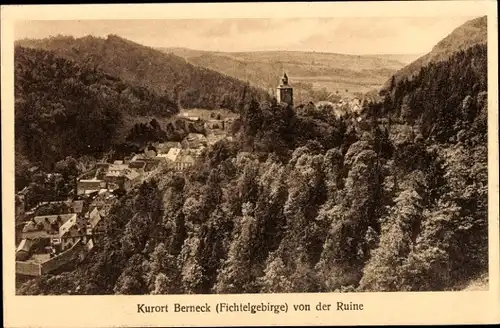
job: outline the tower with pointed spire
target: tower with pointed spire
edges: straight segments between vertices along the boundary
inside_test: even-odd
[[[284,73],[283,77],[281,80],[281,82],[277,88],[277,99],[278,103],[283,103],[281,102],[288,104],[289,106],[293,106],[293,88],[289,85],[288,81],[288,77],[286,73]]]

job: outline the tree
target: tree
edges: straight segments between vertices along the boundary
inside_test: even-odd
[[[143,279],[143,264],[144,260],[143,256],[139,254],[136,254],[130,258],[125,268],[121,274],[114,288],[114,292],[117,294],[142,295],[146,293],[146,288],[145,283]]]
[[[245,203],[242,210],[243,216],[236,224],[233,235],[234,235],[229,251],[228,257],[219,273],[217,282],[214,288],[215,293],[232,293],[255,292],[257,291],[254,285],[254,278],[252,274],[253,261],[252,250],[256,245],[256,240],[259,229],[257,222],[253,216],[253,205],[249,203]]]
[[[401,268],[404,262],[411,250],[415,239],[415,222],[418,229],[421,220],[422,206],[422,198],[415,190],[410,189],[402,191],[395,201],[395,205],[388,217],[384,218],[381,229],[381,234],[379,246],[373,251],[370,259],[364,269],[363,277],[360,282],[360,289],[370,291],[392,291],[411,290],[411,286],[405,284],[406,277],[402,276],[401,272]]]

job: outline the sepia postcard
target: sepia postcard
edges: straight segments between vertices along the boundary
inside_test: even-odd
[[[387,2],[219,3],[1,6],[1,23],[3,296],[5,327],[108,327],[475,324],[500,323],[498,127],[498,45],[497,4],[493,1],[407,1]]]

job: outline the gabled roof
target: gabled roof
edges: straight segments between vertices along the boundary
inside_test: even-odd
[[[101,215],[96,206],[89,214],[88,217],[88,222],[92,228],[96,228],[94,227],[99,223],[101,219]]]
[[[129,165],[127,164],[119,163],[121,164],[111,164],[108,169],[108,173],[110,171],[120,171],[128,169]]]
[[[185,139],[189,141],[192,140],[204,140],[205,138],[206,137],[202,134],[198,133],[189,133],[186,137]]]
[[[94,178],[92,179],[84,179],[78,180],[78,183],[100,183],[104,181],[99,179]]]
[[[62,237],[72,226],[76,224],[76,216],[72,218],[71,218],[62,225],[60,226],[59,231],[59,235]]]
[[[139,177],[140,175],[139,173],[134,170],[129,170],[131,171],[126,172],[124,176],[129,180],[133,180]]]
[[[30,248],[31,249],[33,242],[31,239],[23,239],[19,245],[18,246],[16,250],[16,252],[22,251],[29,252]]]
[[[166,158],[171,161],[175,161],[179,155],[181,151],[181,149],[179,148],[170,148],[170,149],[166,155]]]
[[[181,142],[175,141],[166,141],[168,142],[164,142],[164,145],[168,147],[174,147],[181,144],[179,143]]]
[[[144,168],[146,164],[146,162],[138,160],[133,161],[129,162],[129,168],[137,169]]]
[[[59,216],[61,218],[61,222],[63,222],[63,223],[67,221],[73,217],[75,217],[78,215],[75,213],[70,213],[70,214],[50,215],[35,216],[33,219],[36,223],[43,222],[47,221],[46,220],[46,219],[51,223],[53,223],[57,221]]]
[[[60,219],[60,224],[63,225],[68,221],[73,218],[77,218],[77,213],[72,213],[70,214],[51,215],[39,216],[35,217],[24,226],[23,232],[30,232],[39,230],[37,226],[39,223],[43,224],[43,230],[48,231],[52,230],[52,225]]]

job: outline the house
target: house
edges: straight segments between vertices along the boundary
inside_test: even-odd
[[[73,245],[81,239],[85,244],[87,240],[87,234],[85,220],[81,219],[76,216],[73,216],[62,225],[60,227],[58,236],[54,236],[52,239],[52,243],[55,249],[59,249],[63,251],[69,248]]]
[[[224,121],[222,120],[211,119],[211,120],[206,121],[204,124],[205,129],[219,129],[224,130]]]
[[[158,161],[158,164],[162,163],[166,163],[167,161],[167,154],[159,154],[155,156],[154,159]]]
[[[30,188],[27,186],[17,193],[17,195],[19,199],[19,203],[22,204],[23,208],[19,208],[18,211],[25,212],[28,210],[27,207],[27,196],[29,193]]]
[[[108,171],[105,177],[105,181],[107,182],[107,189],[110,190],[123,189],[128,190],[131,188],[132,184],[136,182],[140,175],[137,171],[133,169],[127,168],[128,169],[120,170]]]
[[[50,213],[55,215],[60,214],[64,212],[64,214],[75,213],[82,213],[84,209],[84,201],[82,200],[75,200],[73,201],[69,200],[67,201],[53,201],[40,203],[38,207],[37,208],[37,212],[38,212],[44,208],[42,207],[47,206],[60,205],[56,207],[49,207],[50,212],[51,211],[55,211],[54,213]]]
[[[153,170],[154,169],[160,164],[161,160],[156,158],[147,158],[143,159],[144,163],[145,161],[144,172],[148,172]]]
[[[99,211],[97,207],[94,207],[94,209],[88,213],[86,217],[87,221],[87,235],[92,235],[92,239],[94,239],[94,241],[99,241],[104,234],[105,232],[105,227],[103,219],[102,221],[103,216],[101,212]]]
[[[131,159],[130,162],[139,161],[144,160],[145,159],[145,155],[143,154],[136,154],[138,155],[134,155]]]
[[[175,162],[177,158],[180,154],[181,153],[181,149],[179,148],[170,148],[167,154],[166,155],[166,159],[171,162]]]
[[[84,201],[82,200],[78,200],[74,201],[68,201],[64,203],[69,207],[71,212],[74,213],[82,213],[84,206]]]
[[[181,155],[183,156],[178,156],[175,162],[174,163],[174,169],[178,171],[180,171],[184,169],[192,166],[195,162],[194,158],[190,155]]]
[[[15,214],[16,220],[23,217],[25,213],[25,203],[24,198],[20,197],[19,195],[15,195]]]
[[[136,171],[134,170],[127,170],[124,175],[126,179],[130,184],[131,185],[137,182],[139,179],[141,175]]]
[[[135,170],[139,172],[143,171],[145,167],[146,163],[146,162],[139,160],[133,160],[135,161],[130,161],[127,168]]]
[[[76,221],[77,215],[75,212],[70,214],[51,215],[41,216],[36,216],[26,223],[22,231],[21,235],[23,239],[46,238],[51,238],[59,233],[59,228],[69,220],[74,218]]]
[[[170,142],[165,142],[160,144],[159,143],[157,147],[158,153],[168,153],[168,151],[172,148],[182,148],[181,142],[172,142],[168,141]]]
[[[101,169],[107,170],[111,164],[107,163],[98,163],[94,166],[98,169],[100,168]]]
[[[153,149],[148,149],[148,148],[144,150],[144,153],[146,157],[155,157],[157,155],[157,151]]]
[[[33,244],[33,240],[29,239],[23,239],[18,246],[16,250],[16,261],[26,261],[30,256],[30,254],[31,248]]]
[[[88,194],[95,192],[97,192],[101,189],[107,187],[106,182],[106,181],[99,179],[94,179],[96,178],[92,179],[82,179],[77,182],[77,195]]]
[[[194,149],[187,149],[184,154],[192,156],[194,159],[198,158],[202,155],[204,148],[198,148]]]
[[[225,137],[225,135],[219,134],[211,134],[207,136],[207,144],[209,145],[213,145],[219,141],[224,139]]]
[[[156,147],[158,154],[167,154],[170,149],[173,148],[181,148],[182,146],[180,142],[164,142],[162,143],[158,143],[156,146]]]
[[[120,171],[121,172],[109,172],[105,175],[104,180],[106,181],[108,190],[114,190],[122,188],[122,189],[126,189],[125,182],[124,173]]]
[[[196,133],[189,133],[184,139],[182,142],[183,147],[188,149],[193,148],[197,148],[206,147],[207,145],[207,141],[206,137],[202,134]]]
[[[129,169],[129,164],[125,164],[121,163],[122,164],[111,164],[108,169],[107,174],[118,174]]]

